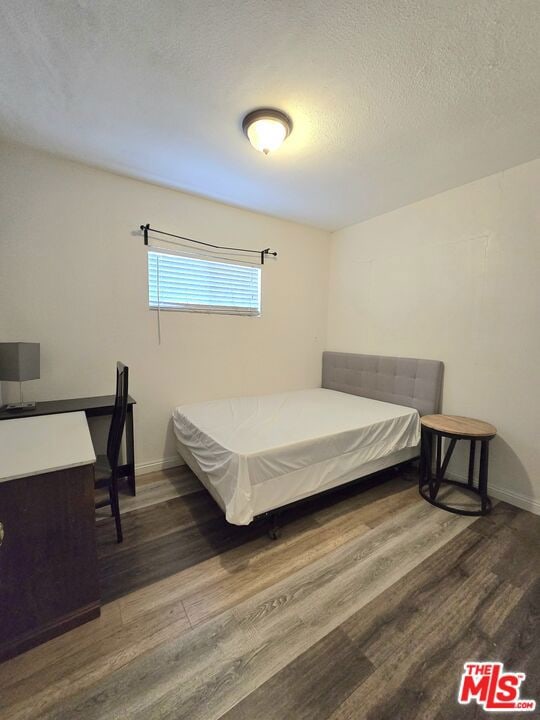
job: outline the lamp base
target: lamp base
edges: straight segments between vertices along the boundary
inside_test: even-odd
[[[4,409],[8,411],[27,410],[31,409],[35,409],[37,403],[33,402],[21,402],[15,403],[7,404]]]

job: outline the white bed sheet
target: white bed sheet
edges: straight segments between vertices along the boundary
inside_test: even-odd
[[[395,454],[401,459],[414,456],[420,439],[419,413],[414,409],[326,389],[319,388],[264,396],[239,398],[179,406],[173,412],[174,429],[180,453],[208,488],[223,509],[229,522],[240,525],[249,524],[255,515],[322,491],[366,474],[386,466],[381,460],[388,457],[389,465],[400,460],[389,460]]]

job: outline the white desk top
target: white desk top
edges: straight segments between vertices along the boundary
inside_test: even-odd
[[[96,460],[86,417],[84,412],[67,413],[23,418],[16,418],[0,421],[0,482],[31,476],[82,465],[92,464]]]

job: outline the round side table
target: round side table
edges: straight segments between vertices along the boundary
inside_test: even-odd
[[[477,516],[489,513],[491,509],[491,502],[488,496],[488,468],[489,442],[498,432],[492,424],[466,417],[443,415],[428,415],[421,418],[421,426],[422,434],[419,491],[423,498],[435,506],[456,514]],[[442,484],[462,487],[478,495],[480,499],[480,506],[478,510],[461,509],[436,499]],[[470,444],[468,471],[468,482],[445,479],[445,474],[456,444],[458,440],[468,440]],[[474,483],[476,443],[480,442],[480,460],[478,484]],[[444,458],[442,456],[442,437],[450,439]]]

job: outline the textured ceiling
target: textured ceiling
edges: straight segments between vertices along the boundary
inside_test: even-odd
[[[3,0],[0,6],[0,135],[97,165],[248,208],[326,228],[335,229],[540,156],[540,2],[536,0],[242,0],[77,0]],[[245,111],[266,105],[282,108],[294,119],[294,132],[279,151],[267,158],[251,148],[239,128]]]

